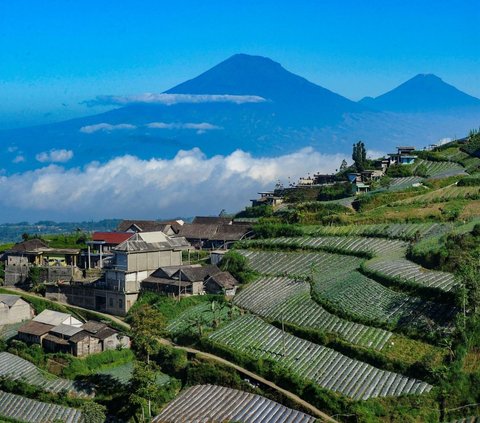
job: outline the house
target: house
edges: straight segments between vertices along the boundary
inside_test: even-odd
[[[94,232],[92,235],[92,240],[87,242],[87,253],[83,252],[82,256],[85,268],[89,269],[94,268],[103,268],[105,264],[112,260],[114,255],[112,251],[117,246],[133,236],[133,232]]]
[[[318,174],[314,174],[314,184],[317,185],[327,185],[334,184],[336,181],[336,175],[332,174],[324,174],[316,173]]]
[[[204,289],[207,294],[222,294],[226,296],[234,296],[238,285],[238,281],[228,272],[221,272],[214,274],[207,278],[204,284]]]
[[[361,173],[348,173],[347,176],[349,182],[351,183],[362,182],[362,177]]]
[[[384,175],[382,171],[380,170],[366,170],[361,172],[361,181],[363,182],[367,182],[376,181],[380,179]]]
[[[89,283],[73,282],[46,286],[46,297],[52,299],[124,317],[138,298],[141,282],[161,266],[178,266],[182,264],[182,252],[192,247],[185,238],[177,236],[173,238],[160,231],[134,233],[125,241],[112,248],[113,258],[104,267],[104,278]]]
[[[312,177],[308,176],[309,177],[300,177],[298,182],[297,185],[297,186],[302,187],[306,187],[315,185],[314,184],[314,180]]]
[[[411,146],[399,146],[401,147],[397,147],[397,153],[393,153],[389,154],[389,155],[391,159],[395,164],[402,165],[407,164],[405,165],[413,164],[417,158],[417,156],[413,155],[414,150],[415,152],[415,147]]]
[[[56,326],[34,321],[30,321],[21,327],[18,331],[18,338],[28,343],[33,343],[41,345],[46,351],[53,352],[61,352],[71,354],[75,356],[84,356],[89,354],[96,353],[118,348],[130,348],[130,339],[104,323],[95,321],[88,321],[78,326],[61,323]],[[60,316],[49,314],[49,319],[52,320],[60,321]]]
[[[79,320],[69,314],[51,310],[46,309],[39,314],[35,317],[33,319],[34,322],[46,324],[54,326],[58,326],[62,325],[74,327],[81,327],[83,323]]]
[[[142,290],[150,291],[174,295],[198,295],[203,293],[204,289],[204,281],[211,275],[221,271],[217,267],[211,265],[203,266],[196,265],[169,266],[160,268],[142,282]]]
[[[179,231],[178,236],[182,236],[191,244],[198,249],[210,249],[223,248],[227,247],[236,241],[243,239],[251,233],[252,227],[251,223],[212,224],[204,223],[193,223],[191,224],[185,224]]]
[[[30,320],[33,316],[33,309],[30,304],[25,301],[19,296],[16,295],[0,294],[0,325],[12,324],[21,322],[26,320]]]
[[[52,325],[34,321],[30,321],[22,326],[18,329],[18,339],[24,342],[31,344],[42,344],[43,340],[48,334],[50,330],[55,326]]]
[[[182,220],[161,221],[143,220],[124,220],[118,225],[117,230],[119,232],[129,232],[133,233],[148,232],[155,232],[160,231],[170,236],[175,235],[184,223]]]
[[[362,182],[355,182],[357,183],[353,184],[353,188],[355,195],[366,193],[370,191],[370,187],[369,185]]]
[[[37,266],[41,268],[41,278],[44,280],[53,281],[71,279],[76,270],[80,255],[80,249],[58,248],[51,248],[43,241],[39,239],[30,239],[16,244],[4,253],[5,269],[5,284],[10,286],[25,283],[27,279],[30,267]]]
[[[269,206],[276,207],[282,204],[284,200],[283,197],[278,196],[272,191],[267,191],[265,192],[259,192],[260,198],[254,199],[251,200],[252,204],[252,207],[263,206]]]

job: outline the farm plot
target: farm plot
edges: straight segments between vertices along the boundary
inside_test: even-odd
[[[81,411],[75,409],[57,405],[45,403],[30,399],[20,396],[0,391],[0,419],[4,417],[32,423],[59,422],[71,423],[84,422]]]
[[[422,287],[434,288],[444,292],[451,292],[458,284],[455,280],[454,275],[446,272],[436,271],[426,269],[408,260],[401,258],[390,260],[380,258],[366,262],[365,266],[367,270],[386,278]]]
[[[349,358],[333,350],[296,337],[282,331],[254,316],[244,316],[223,327],[208,337],[212,342],[247,355],[254,359],[266,359],[274,361],[296,376],[317,383],[320,387],[337,392],[356,400],[365,400],[371,398],[409,394],[420,394],[428,392],[432,389],[431,385],[416,379],[406,377],[396,373],[381,370],[363,362]]]
[[[98,374],[108,376],[116,380],[120,383],[127,385],[131,378],[133,373],[134,366],[134,362],[129,362],[124,364],[110,368],[101,370],[95,373]],[[168,375],[158,372],[157,376],[156,381],[159,386],[165,385],[170,379]]]
[[[24,324],[26,322],[21,322],[12,324],[4,325],[0,325],[0,339],[7,340],[8,340],[16,336],[18,332],[18,328]]]
[[[417,176],[412,176],[408,177],[404,177],[392,178],[389,185],[388,189],[391,190],[400,190],[405,189],[411,187],[415,184],[421,183],[422,182],[424,178]]]
[[[337,275],[328,275],[320,273],[315,276],[313,288],[319,299],[341,310],[354,318],[376,322],[382,322],[400,327],[408,326],[425,327],[436,330],[450,327],[456,312],[454,307],[425,300],[392,290],[354,270],[350,272]]]
[[[480,188],[477,186],[463,186],[452,185],[432,191],[426,193],[415,197],[413,197],[396,202],[393,204],[420,204],[436,202],[442,202],[459,199],[476,199],[480,198]]]
[[[303,275],[309,275],[316,269],[321,269],[322,272],[331,272],[335,273],[339,271],[339,263],[342,263],[341,271],[348,271],[359,267],[362,261],[360,258],[320,252],[308,253],[259,251],[247,250],[238,250],[238,252],[246,257],[252,269],[264,275],[294,275],[298,276]]]
[[[40,388],[46,391],[56,393],[67,391],[79,397],[87,397],[93,394],[89,387],[67,379],[62,379],[41,370],[28,361],[7,352],[2,352],[0,355],[0,377],[5,377],[11,380],[15,380],[22,381]]]
[[[284,277],[264,277],[250,284],[235,297],[234,303],[238,306],[246,309],[258,315],[268,319],[290,323],[297,326],[335,334],[351,343],[370,348],[381,350],[393,333],[384,330],[351,322],[329,313],[312,299],[310,295],[310,287],[308,283]]]
[[[381,255],[389,255],[394,254],[403,256],[406,252],[407,244],[403,241],[378,238],[355,237],[347,236],[333,236],[323,237],[319,236],[315,237],[309,236],[303,237],[281,237],[269,239],[246,242],[247,247],[250,244],[257,246],[294,246],[307,249],[331,250],[339,253],[354,254],[366,254],[372,256]]]
[[[394,223],[390,224],[349,225],[341,226],[311,226],[304,229],[305,233],[312,236],[353,236],[376,237],[409,240],[431,236],[447,232],[454,225],[445,223]]]
[[[430,161],[420,159],[415,162],[414,167],[414,171],[420,166],[425,166],[428,177],[445,177],[458,175],[465,174],[465,168],[458,163],[445,161],[444,162]]]
[[[288,408],[280,404],[261,396],[225,387],[212,385],[196,385],[185,390],[176,398],[157,416],[151,422],[155,423],[200,422],[205,421],[255,423],[285,423],[289,422],[302,423],[314,423],[317,419],[302,412]]]

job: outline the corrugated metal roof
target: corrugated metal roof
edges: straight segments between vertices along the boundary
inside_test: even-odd
[[[83,328],[62,324],[59,325],[52,328],[50,332],[60,335],[68,337],[70,337],[83,330],[81,329]]]
[[[17,301],[21,299],[21,297],[16,295],[4,294],[0,294],[0,302],[5,303],[9,308],[13,306]]]
[[[29,322],[20,327],[18,330],[19,333],[24,333],[30,335],[40,336],[46,334],[55,326],[33,321],[29,321]]]
[[[68,320],[72,322],[71,326],[80,326],[83,324],[79,320],[73,317],[69,314],[51,310],[44,310],[33,319],[33,321],[46,324],[49,324],[53,326],[57,326],[63,323]]]

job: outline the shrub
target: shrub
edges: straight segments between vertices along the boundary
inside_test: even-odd
[[[287,237],[292,237],[299,236],[303,235],[303,231],[299,226],[295,225],[286,224],[280,223],[268,223],[262,223],[255,225],[253,229],[255,234],[258,238],[262,238]]]
[[[390,177],[406,177],[413,176],[412,167],[409,165],[393,165],[388,168],[386,174]]]

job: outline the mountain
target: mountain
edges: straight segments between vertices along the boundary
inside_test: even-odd
[[[447,83],[437,76],[432,74],[419,74],[392,90],[375,98],[369,97],[363,98],[359,103],[370,108],[381,111],[406,112],[414,113],[421,112],[439,112],[475,109],[480,110],[480,100],[461,91]]]
[[[112,109],[103,113],[48,125],[0,131],[0,148],[4,154],[1,168],[7,174],[43,167],[55,161],[65,167],[82,166],[93,161],[104,162],[115,157],[131,154],[143,159],[154,157],[171,158],[181,149],[199,148],[209,157],[241,149],[255,156],[276,156],[296,151],[302,147],[311,146],[324,153],[350,153],[352,143],[360,139],[365,141],[369,149],[386,153],[397,144],[416,143],[420,146],[437,142],[440,138],[462,136],[472,128],[479,126],[480,118],[479,100],[460,91],[432,75],[419,75],[380,97],[355,102],[290,72],[274,61],[265,57],[236,54],[198,76],[174,87],[161,94],[143,94],[136,96],[100,96],[89,103],[112,104]]]

